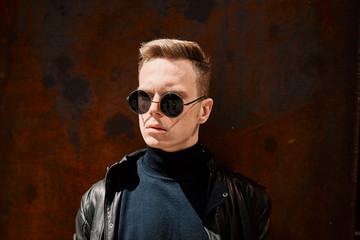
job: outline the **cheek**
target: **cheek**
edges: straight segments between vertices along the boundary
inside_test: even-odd
[[[199,116],[198,111],[190,111],[176,124],[178,125],[178,129],[181,131],[187,132],[188,131],[193,131],[194,128],[198,125],[199,121]]]
[[[188,124],[193,125],[198,125],[200,120],[200,117],[201,113],[199,108],[197,107],[193,107],[195,108],[190,109],[188,115],[186,119]]]
[[[141,133],[144,127],[144,123],[143,119],[141,115],[140,114],[138,119],[139,125],[139,127],[141,131]]]

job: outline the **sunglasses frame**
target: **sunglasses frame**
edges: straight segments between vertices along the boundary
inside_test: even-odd
[[[160,100],[159,102],[155,101],[152,100],[150,96],[147,92],[143,90],[138,89],[133,91],[132,91],[128,97],[126,98],[129,106],[132,111],[137,114],[140,115],[147,113],[149,110],[152,102],[153,103],[159,103],[161,112],[166,116],[170,118],[175,118],[179,116],[183,111],[184,106],[187,106],[191,104],[206,98],[206,96],[205,95],[198,98],[194,100],[187,103],[184,103],[183,98],[182,100],[181,96],[176,93],[172,92],[169,92],[163,95]],[[163,111],[163,107],[162,107],[164,103],[162,105],[163,98],[169,95],[169,94],[177,96],[181,101],[182,105],[181,111],[180,113],[176,115],[172,115]],[[136,111],[132,108],[132,104],[130,102],[130,97],[135,93],[137,93],[139,97],[140,94],[138,93],[145,93],[145,95],[149,100],[150,104],[149,107],[146,112],[141,113],[137,111]]]

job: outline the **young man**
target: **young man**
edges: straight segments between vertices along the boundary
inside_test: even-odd
[[[197,239],[240,239],[247,240],[270,239],[269,218],[271,209],[270,200],[262,187],[249,179],[225,168],[217,163],[206,148],[199,143],[199,126],[208,120],[214,101],[208,97],[210,74],[210,60],[196,43],[171,39],[159,39],[141,45],[139,67],[139,87],[129,95],[128,100],[131,110],[139,115],[139,126],[147,148],[127,155],[118,163],[109,168],[105,178],[92,186],[83,197],[76,219],[76,233],[73,239],[133,239],[137,240],[148,239]]]

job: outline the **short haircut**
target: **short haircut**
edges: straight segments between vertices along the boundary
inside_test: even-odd
[[[207,55],[196,42],[180,40],[176,39],[157,39],[142,44],[139,50],[140,54],[139,55],[138,71],[139,73],[143,65],[148,61],[152,59],[159,58],[164,58],[177,60],[180,59],[191,60],[197,78],[196,80],[198,94],[202,96],[209,96],[209,90],[211,70],[211,66],[210,59]]]

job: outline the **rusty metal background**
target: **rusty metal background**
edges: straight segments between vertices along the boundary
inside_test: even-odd
[[[107,166],[118,160],[125,154],[144,146],[137,124],[137,118],[128,110],[125,98],[131,90],[137,87],[137,50],[141,42],[158,37],[172,37],[198,41],[212,56],[214,66],[211,95],[215,99],[214,111],[209,122],[201,130],[201,141],[209,147],[220,161],[266,186],[274,204],[271,225],[275,239],[337,239],[354,239],[356,169],[354,131],[358,121],[356,117],[356,56],[359,2],[348,0],[269,1],[247,0],[211,0],[207,1],[175,0],[108,1],[0,0],[1,33],[0,64],[1,157],[0,162],[0,239],[70,239],[74,229],[74,220],[81,196],[93,183],[104,176]]]

